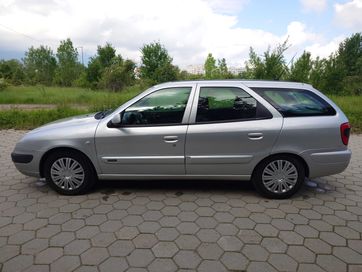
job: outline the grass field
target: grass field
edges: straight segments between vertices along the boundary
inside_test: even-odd
[[[121,92],[100,91],[96,91],[88,89],[76,88],[49,87],[37,86],[21,86],[19,87],[10,87],[0,93],[0,104],[55,104],[61,107],[76,107],[77,105],[88,106],[89,109],[94,110],[100,110],[100,109],[117,107],[131,98],[135,96],[143,90],[140,86],[136,86],[130,87]]]
[[[27,110],[8,110],[0,111],[0,128],[29,129],[33,128],[52,121],[58,119],[75,115],[98,111],[104,109],[117,107],[144,90],[145,87],[136,86],[128,88],[121,92],[116,93],[107,91],[96,91],[79,88],[44,87],[38,86],[30,86],[28,87],[10,87],[0,93],[0,104],[57,104],[57,109],[43,109],[29,111]],[[362,133],[362,96],[328,96],[342,109],[349,119],[354,133]],[[84,109],[85,105],[88,110]],[[77,107],[79,105],[84,107]]]

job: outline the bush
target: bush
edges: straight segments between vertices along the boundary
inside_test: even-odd
[[[4,78],[0,78],[0,91],[1,91],[5,90],[8,86],[8,85]]]

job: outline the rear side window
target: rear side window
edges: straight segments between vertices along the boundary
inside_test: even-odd
[[[259,119],[272,118],[271,114],[264,106],[242,89],[234,87],[201,87],[200,90],[196,119],[196,123],[212,122],[235,121],[252,120]]]
[[[328,116],[335,115],[336,113],[335,109],[329,104],[324,100],[316,94],[310,91],[301,89],[272,88],[271,88],[251,88],[266,100],[273,106],[285,117],[291,117],[314,116]]]

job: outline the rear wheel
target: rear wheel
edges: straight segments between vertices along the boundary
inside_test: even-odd
[[[60,194],[69,195],[74,195],[86,193],[88,191],[93,187],[97,179],[96,174],[91,163],[85,155],[74,151],[61,151],[52,154],[48,157],[44,165],[44,171],[45,177],[51,187]]]
[[[304,166],[296,157],[285,155],[278,155],[269,158],[261,162],[254,171],[252,180],[257,191],[263,195],[269,198],[283,199],[291,196],[297,192],[303,183],[305,176],[305,171]]]

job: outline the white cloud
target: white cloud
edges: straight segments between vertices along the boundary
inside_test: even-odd
[[[329,56],[338,49],[340,42],[341,42],[346,38],[343,36],[339,36],[327,43],[315,43],[306,47],[306,51],[310,52],[313,58],[319,57],[324,58]]]
[[[206,2],[212,7],[212,9],[218,12],[229,14],[236,14],[239,12],[248,4],[249,0],[203,0]]]
[[[304,10],[309,11],[311,11],[320,12],[325,10],[327,6],[327,0],[300,0],[301,3]]]
[[[361,31],[362,29],[362,0],[353,0],[347,2],[343,4],[335,4],[334,9],[335,7],[335,12],[336,20],[338,24],[343,26],[357,31]]]
[[[318,39],[318,35],[314,33],[307,31],[307,29],[306,25],[298,21],[292,21],[287,27],[287,35],[289,43],[293,46],[297,46],[305,44],[305,43],[310,41],[314,41]]]
[[[286,28],[284,34],[279,35],[260,29],[245,28],[239,25],[236,14],[247,4],[247,0],[229,0],[225,2],[218,0],[186,0],[182,1],[170,0],[135,0],[131,1],[109,0],[98,1],[82,0],[75,1],[67,0],[28,0],[26,4],[21,0],[5,0],[0,3],[0,42],[2,50],[10,49],[24,51],[32,45],[39,47],[40,43],[36,41],[2,27],[1,24],[28,35],[44,44],[49,45],[55,50],[60,40],[70,37],[76,46],[83,46],[86,54],[93,55],[96,50],[96,46],[108,42],[112,43],[123,56],[139,61],[140,53],[139,49],[143,44],[158,40],[165,45],[174,59],[174,63],[183,67],[189,64],[196,64],[203,63],[208,53],[212,52],[216,58],[225,57],[228,63],[234,65],[243,65],[248,56],[250,45],[259,53],[265,52],[269,45],[273,46],[284,41],[287,35],[292,46],[291,53],[302,51],[306,45],[319,42],[319,36],[309,31],[305,25],[300,22],[291,22]],[[224,2],[224,10],[219,7]]]

